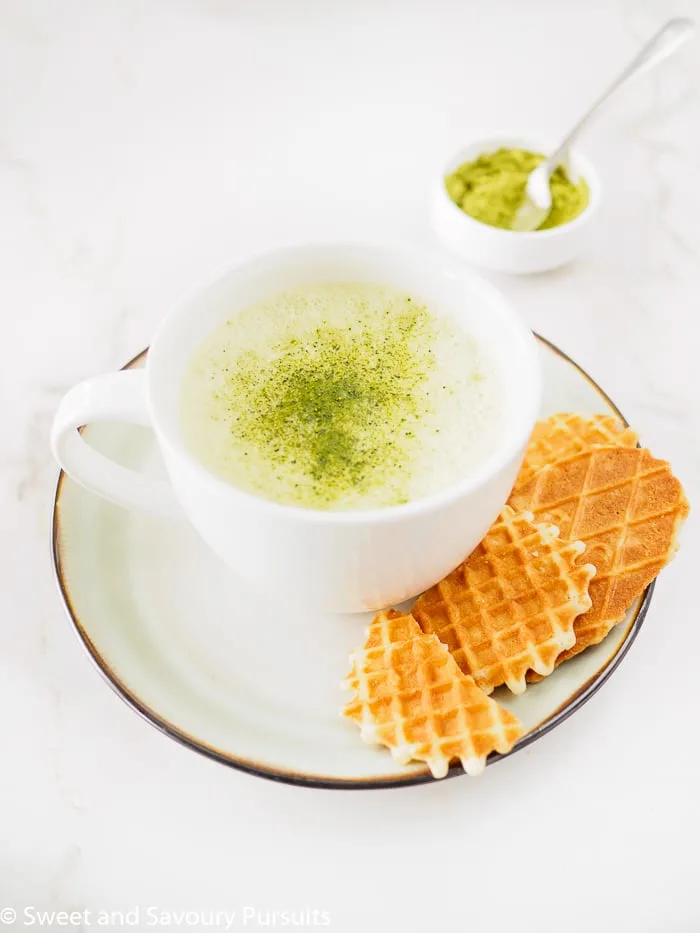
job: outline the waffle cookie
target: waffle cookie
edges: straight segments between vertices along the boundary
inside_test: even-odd
[[[451,761],[458,759],[467,774],[481,774],[490,752],[508,753],[525,731],[515,716],[485,695],[475,684],[472,678],[464,675],[447,649],[436,636],[423,634],[412,616],[389,610],[378,614],[369,627],[365,646],[351,657],[352,668],[343,686],[354,691],[354,697],[344,708],[343,715],[358,723],[363,741],[387,746],[395,760],[404,765],[414,759],[426,762],[435,778],[446,776]]]
[[[552,672],[557,658],[575,643],[574,620],[592,606],[587,587],[595,571],[594,565],[578,561],[586,546],[579,541],[562,541],[553,525],[533,523],[533,516],[526,511],[518,513],[506,505],[499,518],[472,554],[448,576],[424,593],[415,603],[412,612],[423,632],[436,634],[449,649],[463,672],[471,675],[478,686],[488,694],[504,683],[516,694],[526,689],[526,674],[531,669],[544,676]]]
[[[590,584],[591,608],[577,619],[575,625],[576,643],[557,659],[557,664],[600,642],[625,615],[630,606],[669,561],[677,549],[679,530],[690,509],[680,483],[672,474],[668,462],[654,459],[648,450],[611,446],[592,449],[543,468],[510,498],[514,506],[534,513],[536,520],[556,522],[563,536],[583,541],[586,546],[585,559],[595,565],[597,572]],[[529,680],[539,679],[530,674]]]
[[[538,470],[549,464],[587,450],[595,446],[611,446],[636,447],[638,440],[636,433],[616,417],[600,414],[587,415],[566,412],[556,414],[536,424],[527,447],[524,460],[514,486],[515,491],[530,480]]]

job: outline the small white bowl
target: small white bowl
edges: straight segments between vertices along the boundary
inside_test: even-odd
[[[589,203],[582,213],[572,221],[552,228],[530,232],[515,232],[491,226],[473,218],[452,201],[445,187],[445,178],[463,163],[474,160],[481,154],[493,152],[501,148],[519,148],[545,153],[555,148],[549,142],[520,136],[492,136],[473,143],[457,151],[444,166],[433,193],[432,221],[437,234],[448,248],[470,262],[493,271],[520,274],[536,273],[556,268],[574,259],[587,245],[595,226],[600,200],[600,182],[592,164],[575,149],[570,150],[569,163],[573,174],[584,178],[589,188]]]

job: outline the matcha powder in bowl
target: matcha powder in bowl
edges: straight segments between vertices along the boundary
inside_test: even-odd
[[[524,199],[528,176],[545,158],[545,156],[522,148],[500,148],[494,152],[482,154],[472,161],[466,161],[445,178],[445,186],[450,199],[467,214],[482,223],[505,230],[512,230],[514,218]],[[567,224],[581,214],[589,204],[589,188],[584,178],[576,182],[569,178],[564,168],[560,165],[551,176],[552,210],[538,229],[543,230]]]

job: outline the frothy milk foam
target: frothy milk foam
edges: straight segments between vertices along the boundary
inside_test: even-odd
[[[494,363],[469,333],[437,309],[429,308],[416,296],[374,284],[341,283],[301,286],[244,309],[213,331],[196,350],[184,376],[181,407],[182,430],[188,447],[211,472],[243,490],[288,505],[335,510],[364,509],[395,505],[428,496],[467,477],[493,451],[503,419],[502,385]]]

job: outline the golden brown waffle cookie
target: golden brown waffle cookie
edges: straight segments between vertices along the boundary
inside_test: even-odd
[[[364,648],[353,655],[351,672],[343,685],[356,693],[342,714],[359,724],[364,742],[387,745],[396,761],[404,764],[413,759],[426,762],[435,778],[445,777],[452,760],[458,759],[467,774],[475,775],[483,771],[487,756],[494,751],[506,754],[524,733],[524,729],[514,715],[486,696],[475,684],[472,678],[462,674],[446,647],[434,635],[424,635],[412,616],[391,610],[378,614],[369,627]]]
[[[514,491],[530,480],[538,470],[547,465],[597,446],[611,446],[636,447],[639,436],[630,428],[625,426],[621,420],[613,416],[600,414],[587,415],[565,412],[556,414],[536,424],[527,447],[524,460],[514,486]]]
[[[598,447],[544,468],[511,497],[516,508],[528,509],[540,520],[555,522],[564,536],[582,540],[586,545],[585,559],[596,565],[597,573],[590,585],[591,609],[577,619],[575,624],[576,644],[557,659],[558,663],[601,641],[615,625],[623,619],[628,608],[672,557],[678,546],[678,532],[690,509],[680,482],[673,476],[668,462],[654,459],[648,450],[617,447]]]
[[[532,513],[517,513],[506,505],[499,518],[473,553],[448,576],[423,594],[414,605],[412,612],[424,633],[435,633],[449,648],[462,671],[471,675],[479,687],[487,693],[504,683],[516,694],[526,689],[526,673],[531,669],[545,676],[553,670],[557,657],[575,643],[574,620],[592,606],[587,588],[596,568],[578,561],[585,548],[581,542],[562,541],[553,525],[533,524]]]

